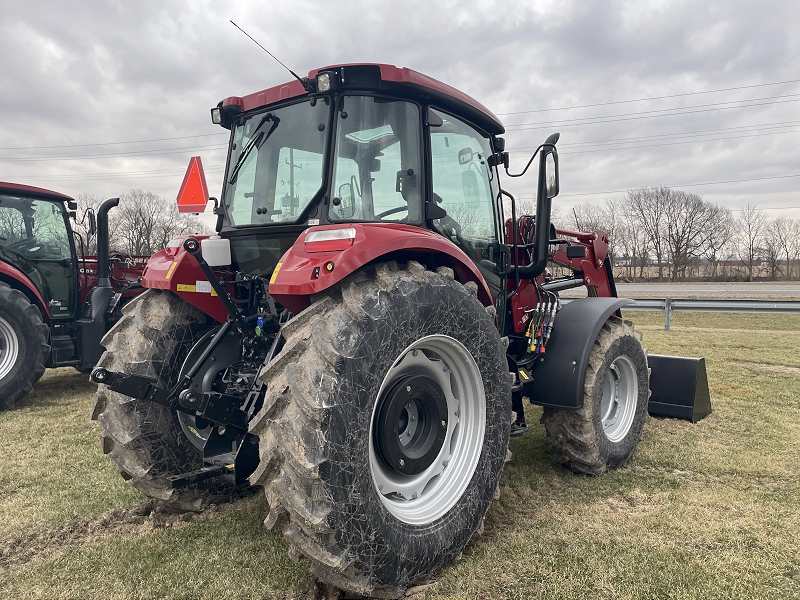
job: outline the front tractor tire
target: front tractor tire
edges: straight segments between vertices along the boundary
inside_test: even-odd
[[[9,410],[14,406],[15,402],[30,393],[34,385],[45,372],[45,364],[50,352],[50,347],[47,342],[48,336],[48,326],[43,323],[39,309],[31,303],[24,294],[4,283],[0,283],[0,410]]]
[[[101,384],[96,392],[91,418],[99,421],[102,431],[103,451],[114,460],[122,477],[146,495],[185,510],[199,510],[209,503],[231,495],[235,487],[219,478],[211,479],[175,489],[167,477],[200,469],[203,465],[202,444],[188,437],[200,435],[183,421],[176,412],[162,405],[132,398],[113,391]],[[102,343],[106,350],[96,365],[112,371],[156,377],[161,388],[168,389],[177,382],[183,363],[192,348],[214,325],[205,314],[166,290],[148,290],[125,306],[121,320],[105,335]]]
[[[626,464],[634,453],[641,438],[648,412],[649,390],[649,371],[646,352],[641,343],[642,334],[634,330],[632,322],[613,316],[606,321],[593,345],[586,371],[583,407],[577,410],[545,408],[541,420],[546,430],[546,441],[558,462],[575,472],[590,475],[601,475]]]
[[[389,262],[350,277],[284,326],[285,348],[261,373],[267,387],[265,405],[251,422],[251,432],[260,436],[261,461],[250,482],[263,486],[271,508],[265,525],[282,529],[293,554],[307,557],[316,578],[349,592],[371,597],[398,597],[413,583],[430,578],[457,557],[481,523],[496,491],[506,455],[510,428],[510,383],[505,352],[494,323],[494,312],[477,301],[474,284],[460,285],[446,267],[432,273],[413,261],[404,270]]]

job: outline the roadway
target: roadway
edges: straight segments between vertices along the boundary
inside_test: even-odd
[[[712,283],[695,283],[617,283],[617,289],[619,297],[640,298],[735,299],[772,300],[800,300],[800,282]],[[577,288],[560,293],[564,297],[578,297],[585,296],[585,288]]]

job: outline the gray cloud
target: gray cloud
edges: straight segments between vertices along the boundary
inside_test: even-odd
[[[115,196],[137,186],[171,198],[178,190],[189,155],[202,155],[212,191],[219,191],[224,155],[225,133],[210,124],[209,109],[225,96],[246,94],[288,80],[286,72],[227,22],[232,18],[298,73],[329,64],[347,62],[385,62],[413,68],[465,90],[498,114],[558,108],[800,79],[800,55],[796,33],[800,24],[800,5],[790,1],[745,2],[633,1],[438,2],[420,1],[331,3],[305,0],[262,3],[174,2],[91,2],[6,3],[0,27],[0,101],[3,107],[0,137],[0,149],[0,179],[30,183],[77,195],[80,191]],[[535,147],[553,129],[562,132],[562,205],[602,201],[606,192],[650,185],[670,185],[778,177],[800,173],[800,105],[796,98],[765,100],[758,107],[718,109],[654,118],[622,117],[575,125],[565,121],[800,93],[799,83],[641,102],[502,116],[507,124],[545,123],[508,132],[509,148]],[[769,207],[800,206],[799,177],[686,188],[735,209],[751,201]],[[40,149],[30,147],[123,142],[184,136],[189,139],[119,145]],[[535,180],[505,181],[514,194],[531,196]],[[645,138],[623,143],[580,146],[589,141]],[[720,129],[729,130],[688,137],[657,137]],[[800,216],[800,210],[776,210],[769,215]],[[770,129],[756,125],[799,122]],[[517,152],[514,164],[520,163],[525,152]],[[114,153],[128,156],[86,157]]]

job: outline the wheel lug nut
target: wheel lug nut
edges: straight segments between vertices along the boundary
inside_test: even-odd
[[[406,389],[406,391],[410,393],[412,389],[411,386],[407,386]]]
[[[405,463],[404,459],[400,459],[399,461],[399,465],[400,467],[404,467]]]
[[[441,421],[441,426],[444,427],[446,427],[446,421],[444,420]]]
[[[416,419],[416,417],[412,415],[411,417],[411,421],[415,421]]]

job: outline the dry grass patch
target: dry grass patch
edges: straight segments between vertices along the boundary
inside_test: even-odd
[[[514,456],[503,474],[501,498],[490,508],[483,536],[471,542],[460,561],[443,571],[434,586],[419,590],[418,599],[487,598],[800,598],[800,317],[687,313],[673,314],[672,331],[663,332],[663,314],[630,312],[652,353],[706,356],[714,413],[700,423],[650,418],[636,456],[626,468],[599,478],[578,477],[551,463],[541,427],[510,443]],[[303,598],[310,597],[306,565],[289,562],[283,538],[262,529],[267,507],[260,493],[196,518],[161,514],[118,477],[112,463],[101,454],[95,425],[86,420],[92,389],[83,375],[58,370],[49,375],[19,410],[0,414],[0,450],[12,459],[0,470],[0,545],[16,542],[15,561],[0,562],[0,598],[34,597],[51,598]],[[535,424],[542,410],[529,406],[528,420]],[[53,551],[47,535],[59,544]]]

